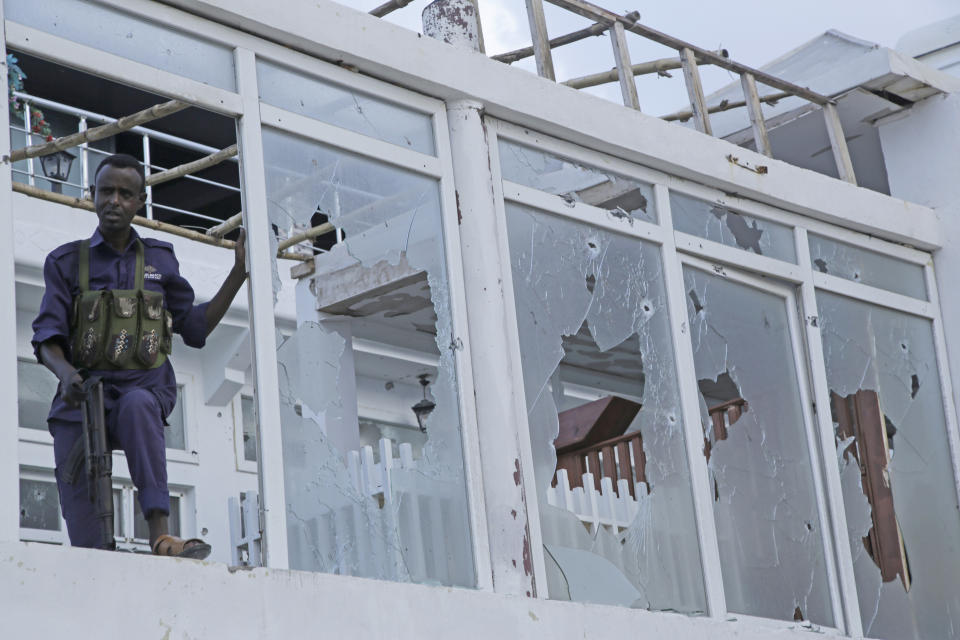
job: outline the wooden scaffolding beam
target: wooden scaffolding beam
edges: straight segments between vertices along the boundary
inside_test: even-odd
[[[202,233],[160,221],[148,219],[141,216],[134,216],[133,224],[167,233],[213,246],[229,249],[233,249],[235,245],[233,241],[206,235]],[[13,183],[13,191],[19,193],[51,202],[88,211],[95,212],[94,205],[92,200],[46,191],[40,188],[20,183]],[[278,258],[302,261],[313,260],[312,256],[306,256],[292,252],[280,251],[276,254]]]
[[[11,163],[30,158],[45,156],[89,142],[100,140],[155,120],[159,119],[188,108],[190,105],[176,100],[172,100],[121,118],[114,122],[59,138],[51,141],[30,146],[12,151],[4,160]]]

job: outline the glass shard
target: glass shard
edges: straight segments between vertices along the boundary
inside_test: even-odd
[[[657,218],[653,201],[653,191],[650,185],[641,181],[501,139],[499,145],[501,172],[504,179],[560,196],[570,202],[580,202],[604,209],[619,217],[634,218],[655,223]]]
[[[912,297],[927,300],[927,294],[923,267],[917,264],[906,262],[893,257],[864,249],[811,233],[809,237],[810,255],[813,266],[817,271]]]
[[[674,191],[670,191],[670,202],[674,228],[679,231],[754,253],[790,262],[795,264],[797,259],[793,231],[788,226],[735,211],[720,203],[711,203]]]

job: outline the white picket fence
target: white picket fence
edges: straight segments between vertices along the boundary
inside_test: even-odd
[[[359,451],[354,450],[347,453],[347,469],[356,489],[363,495],[382,498],[381,503],[388,501],[391,493],[391,473],[394,468],[406,470],[413,470],[417,467],[413,457],[411,443],[401,443],[398,448],[399,458],[393,458],[394,442],[386,438],[381,438],[378,444],[380,462],[375,461],[373,447],[369,445],[362,447]]]
[[[410,472],[417,470],[410,443],[397,444],[385,438],[378,442],[378,457],[370,445],[347,453],[347,474],[357,493],[375,500],[376,523],[363,505],[346,501],[312,524],[311,538],[318,547],[334,549],[340,572],[400,580],[408,578],[418,582],[457,583],[457,576],[471,570],[469,549],[462,548],[466,536],[453,532],[463,500],[463,488]],[[567,470],[557,471],[557,485],[547,490],[549,505],[570,511],[593,528],[606,527],[617,533],[631,525],[639,509],[638,501],[631,496],[629,482],[624,479],[618,480],[616,492],[611,478],[603,476],[599,492],[595,487],[593,473],[582,474],[583,486],[571,489]],[[234,563],[258,565],[260,543],[257,494],[249,491],[242,502],[232,498],[230,508]],[[647,495],[647,484],[639,482],[633,487],[637,495]]]
[[[621,479],[617,482],[617,491],[614,490],[613,478],[602,477],[600,483],[601,487],[599,491],[595,488],[594,475],[588,472],[582,475],[582,486],[571,489],[567,470],[559,469],[556,474],[557,486],[548,488],[547,493],[548,504],[572,512],[582,521],[592,526],[594,531],[599,526],[608,527],[615,533],[630,526],[639,510],[638,501],[630,494],[629,480]],[[634,487],[635,495],[646,496],[648,492],[646,482],[637,482]]]

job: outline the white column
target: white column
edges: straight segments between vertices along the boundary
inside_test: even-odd
[[[467,101],[448,103],[447,113],[454,173],[461,224],[460,234],[473,375],[479,438],[479,444],[494,590],[499,593],[546,597],[546,582],[533,465],[523,390],[523,383],[504,214],[495,201],[488,142],[478,103]]]
[[[5,441],[0,440],[0,542],[19,540],[19,494],[18,431],[15,424],[8,421],[7,428],[0,430]],[[14,228],[12,212],[12,180],[11,165],[5,164],[0,169],[0,211],[6,212],[0,218],[0,299],[10,301],[15,299]],[[17,407],[17,353],[16,304],[0,305],[0,382],[0,405],[10,407]],[[11,141],[9,134],[9,109],[5,106],[0,111],[0,156],[9,153]],[[5,63],[0,66],[0,86],[7,86],[7,68]],[[6,56],[5,39],[0,44],[0,56],[5,62]],[[0,30],[3,24],[3,6],[0,2]]]
[[[248,284],[251,331],[253,338],[254,368],[258,422],[258,451],[259,485],[262,509],[261,527],[263,534],[263,565],[278,568],[288,568],[288,558],[279,390],[272,276],[272,254],[269,235],[271,229],[267,211],[267,201],[255,58],[252,50],[236,49],[237,85],[242,99],[243,113],[238,124],[238,141],[240,150],[243,209],[247,241],[249,276]]]

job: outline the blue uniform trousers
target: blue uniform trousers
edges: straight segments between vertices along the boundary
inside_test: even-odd
[[[124,451],[132,480],[139,493],[138,497],[143,514],[147,517],[156,509],[169,515],[169,495],[167,483],[163,412],[157,396],[149,390],[137,387],[120,392],[116,387],[106,386],[104,394],[109,447]],[[56,476],[63,516],[66,521],[71,545],[82,547],[97,547],[97,524],[92,503],[89,497],[86,474],[80,473],[72,485],[63,480],[65,462],[82,431],[80,423],[51,419],[47,422],[54,441]]]

